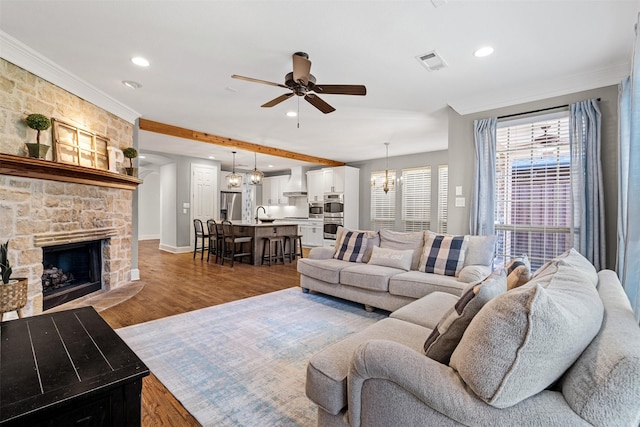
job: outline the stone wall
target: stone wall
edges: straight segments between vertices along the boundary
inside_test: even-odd
[[[110,228],[115,230],[115,234],[104,247],[103,256],[104,264],[103,269],[104,287],[110,289],[127,284],[131,277],[132,191],[96,186],[8,176],[0,176],[0,241],[9,240],[10,259],[13,265],[13,277],[29,277],[29,301],[25,311],[26,315],[42,312],[42,248],[34,244],[34,236],[51,233]],[[108,137],[112,146],[123,148],[133,146],[133,124],[110,113],[0,58],[0,153],[26,156],[25,142],[35,142],[35,131],[25,125],[23,119],[28,114],[37,112]],[[41,142],[52,146],[51,129],[41,133]],[[47,158],[51,160],[52,152],[50,148]]]

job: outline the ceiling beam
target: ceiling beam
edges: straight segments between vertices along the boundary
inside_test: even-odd
[[[147,119],[139,118],[139,129],[176,137],[184,138],[217,145],[233,148],[240,150],[253,152],[280,157],[322,165],[331,166],[344,166],[345,163],[328,159],[306,155],[285,150],[260,145],[252,143],[219,136],[153,121]]]

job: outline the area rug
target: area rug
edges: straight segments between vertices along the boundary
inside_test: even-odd
[[[362,305],[322,295],[304,294],[300,288],[292,288],[119,329],[116,331],[167,388],[203,426],[312,426],[316,424],[316,407],[305,395],[306,364],[312,355],[326,346],[383,318],[384,314],[366,312]]]

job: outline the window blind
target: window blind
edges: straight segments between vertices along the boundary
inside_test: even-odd
[[[383,229],[394,229],[396,213],[395,201],[396,193],[396,185],[389,185],[389,189],[388,194],[384,192],[380,183],[384,182],[385,176],[385,171],[375,171],[371,173],[371,182],[376,184],[371,186],[371,214],[370,219],[372,229],[376,230]],[[389,181],[395,183],[395,170],[389,170]]]
[[[571,247],[571,179],[568,111],[540,117],[534,117],[499,123],[497,128],[495,202],[496,232],[498,236],[497,261],[507,262],[512,257],[528,254],[533,270]]]
[[[439,165],[438,168],[438,224],[437,231],[440,233],[447,233],[448,197],[448,165]]]
[[[421,167],[421,168],[402,169],[402,222],[404,231],[413,231],[428,230],[430,227],[431,213],[431,167]]]

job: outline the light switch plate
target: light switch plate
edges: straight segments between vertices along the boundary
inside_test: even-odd
[[[465,207],[465,198],[463,197],[456,197],[455,202],[455,207]]]
[[[190,204],[188,203],[183,203],[183,209],[188,209],[190,208]]]
[[[456,186],[455,188],[455,192],[456,196],[462,196],[462,186]]]

